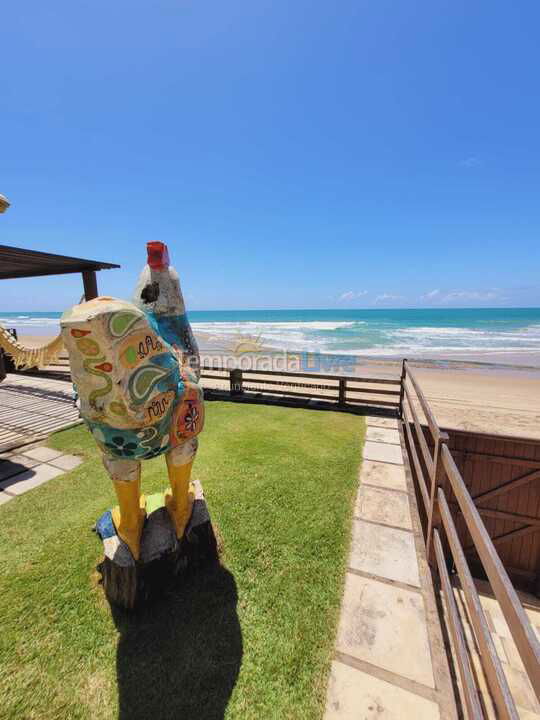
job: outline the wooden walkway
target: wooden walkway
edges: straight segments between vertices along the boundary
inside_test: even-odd
[[[0,452],[4,452],[18,446],[44,438],[53,432],[77,422],[79,418],[78,409],[73,405],[72,384],[66,381],[19,374],[9,374],[0,385]]]

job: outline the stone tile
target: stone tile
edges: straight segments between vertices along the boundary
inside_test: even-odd
[[[62,452],[43,446],[35,447],[22,453],[26,456],[32,458],[40,462],[47,462],[62,455]]]
[[[496,633],[493,621],[492,622],[491,616],[489,610],[485,609],[485,606],[484,608],[484,612],[489,630],[493,633]]]
[[[540,716],[537,714],[519,707],[520,706],[516,706],[516,707],[518,714],[520,720],[539,720]]]
[[[410,532],[372,524],[357,520],[353,520],[353,526],[351,550],[349,565],[353,569],[415,586],[420,587],[419,576],[414,537]]]
[[[362,484],[359,490],[355,507],[355,515],[360,519],[367,520],[406,529],[412,529],[408,498],[406,494],[378,488]]]
[[[423,597],[417,592],[397,588],[385,583],[347,573],[336,650],[433,688],[434,684]]]
[[[538,720],[540,709],[532,688],[526,675],[513,668],[506,662],[500,662],[508,682],[509,688],[517,708],[521,720]],[[480,692],[481,701],[484,708],[485,717],[491,720],[496,720],[498,716],[480,658],[475,647],[468,642],[474,675]]]
[[[13,500],[13,496],[1,490],[0,491],[0,505],[4,505],[2,504],[9,502],[12,498]]]
[[[527,676],[510,665],[506,663],[501,663],[508,682],[511,693],[516,704],[526,710],[540,714],[540,705],[537,700],[533,689]]]
[[[69,471],[75,468],[83,462],[83,459],[80,457],[72,455],[63,455],[50,461],[49,460],[49,464],[59,468],[65,471]]]
[[[525,611],[532,625],[540,629],[540,608],[538,609],[529,607],[525,607]],[[539,602],[538,601],[535,597],[535,602]]]
[[[388,443],[375,442],[367,440],[364,445],[363,456],[364,459],[373,461],[393,463],[399,465],[403,464],[402,454],[400,446],[388,444]]]
[[[484,671],[479,657],[476,651],[472,651],[469,656],[471,663],[473,675],[479,692],[479,698],[486,720],[497,720],[498,716]],[[473,647],[468,642],[469,650]]]
[[[479,595],[480,602],[484,610],[492,611],[494,613],[501,613],[500,606],[498,602],[491,594],[487,594],[480,584],[483,581],[476,580],[475,585]]]
[[[439,720],[439,709],[436,703],[344,664],[334,660],[332,664],[327,697],[325,720],[403,720],[407,719],[422,720]]]
[[[366,433],[366,439],[369,441],[381,442],[399,445],[400,443],[400,439],[398,431],[393,429],[368,426]]]
[[[367,460],[362,461],[360,477],[361,482],[387,489],[398,490],[407,492],[407,486],[404,468],[394,464],[374,462]]]
[[[509,662],[508,654],[505,650],[503,639],[498,636],[498,635],[491,633],[491,635],[497,654],[499,658],[502,662]]]
[[[499,639],[504,649],[507,661],[511,666],[521,672],[526,672],[525,668],[518,651],[516,646],[512,638],[504,637]]]
[[[0,462],[0,480],[6,479],[24,471],[38,464],[37,460],[20,455],[12,455],[9,459]]]
[[[63,474],[64,471],[46,464],[40,464],[35,467],[4,481],[0,482],[0,489],[6,490],[13,495],[20,495],[29,490],[40,485],[45,482],[53,478]]]
[[[387,428],[398,429],[398,423],[397,419],[393,418],[380,417],[374,416],[368,416],[366,419],[367,426],[369,427],[373,426]]]
[[[498,605],[497,608],[491,607],[489,613],[494,632],[501,637],[505,637],[510,638],[512,637],[510,629]]]

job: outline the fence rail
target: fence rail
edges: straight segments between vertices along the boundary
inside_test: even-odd
[[[506,720],[517,720],[519,716],[503,670],[494,645],[464,549],[459,537],[445,489],[449,491],[465,522],[474,547],[510,630],[511,634],[535,693],[540,701],[540,644],[503,565],[472,497],[469,492],[448,446],[448,434],[439,427],[434,415],[408,362],[403,361],[400,413],[406,435],[409,455],[422,499],[425,513],[425,535],[427,555],[431,566],[437,571],[447,613],[446,621],[455,652],[455,657],[469,719],[483,717],[478,695],[478,688],[467,651],[461,618],[457,610],[448,564],[457,570],[469,617],[480,652],[480,659],[498,715]],[[420,411],[424,415],[427,426],[426,433],[419,417]]]
[[[392,409],[398,412],[400,404],[401,384],[400,378],[387,378],[365,377],[273,370],[259,370],[229,369],[214,365],[204,365],[201,369],[201,379],[218,380],[225,383],[231,396],[237,398],[253,393],[276,397],[323,401],[341,407],[373,406]]]

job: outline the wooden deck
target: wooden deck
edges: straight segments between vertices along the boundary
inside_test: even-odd
[[[53,432],[79,421],[78,409],[73,405],[72,386],[68,381],[16,374],[9,374],[0,385],[0,453],[21,445],[41,439]]]

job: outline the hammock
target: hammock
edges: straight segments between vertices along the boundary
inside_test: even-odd
[[[57,359],[64,347],[61,333],[46,345],[35,348],[28,348],[19,343],[6,329],[0,326],[0,346],[6,353],[10,355],[17,369],[27,369],[36,367],[41,369],[49,365]]]

